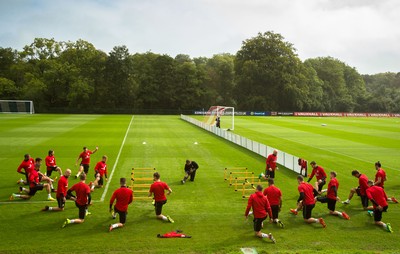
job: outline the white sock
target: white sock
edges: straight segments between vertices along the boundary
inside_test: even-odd
[[[74,221],[76,220],[72,219],[70,220],[70,224],[72,224],[76,222]]]
[[[386,223],[384,223],[383,222],[382,227],[386,229],[387,227]]]
[[[315,221],[315,223],[319,223],[319,219],[314,219]]]
[[[54,189],[52,182],[50,182],[50,185],[51,189]]]
[[[49,198],[51,198],[51,194],[49,192],[48,197]]]
[[[168,221],[168,218],[167,217],[162,215],[162,220],[164,221]]]
[[[112,228],[114,229],[119,227],[119,225],[117,224],[112,224]]]
[[[21,198],[21,194],[14,194],[14,196],[19,198],[20,196]]]
[[[261,237],[264,238],[269,238],[269,234],[261,233]]]
[[[344,217],[343,216],[342,212],[337,212],[340,217]]]
[[[49,209],[49,211],[53,210],[53,207],[49,207],[48,211]]]

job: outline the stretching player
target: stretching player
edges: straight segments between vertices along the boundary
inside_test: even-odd
[[[98,147],[96,146],[95,150],[91,151],[92,150],[87,149],[87,147],[83,147],[83,151],[78,157],[76,161],[76,166],[77,166],[80,159],[81,159],[81,161],[78,173],[77,174],[75,177],[75,179],[79,177],[83,170],[86,175],[88,174],[88,173],[90,162],[90,155],[93,154],[98,151]]]
[[[255,235],[260,238],[269,238],[273,243],[277,243],[271,233],[267,234],[261,232],[261,228],[263,227],[263,221],[267,218],[268,214],[271,219],[272,217],[272,213],[270,205],[267,197],[262,193],[263,189],[261,185],[256,186],[256,192],[250,195],[246,209],[245,214],[247,220],[251,208],[253,211],[254,220],[253,218],[254,229]]]
[[[43,211],[63,211],[65,206],[65,204],[67,197],[68,183],[68,179],[71,174],[71,170],[70,169],[66,169],[63,176],[61,176],[58,182],[56,197],[58,203],[58,207],[53,207],[45,206],[45,208],[41,210]]]
[[[303,177],[307,177],[307,161],[301,158],[298,159],[298,164],[300,167],[300,175],[303,175],[305,176]],[[303,170],[304,170],[304,174],[303,174]]]
[[[279,225],[283,229],[284,225],[278,218],[279,212],[281,211],[282,203],[282,195],[281,190],[274,185],[274,179],[268,179],[268,186],[270,187],[265,188],[263,194],[267,197],[271,207],[272,213],[271,221]]]
[[[313,161],[309,164],[311,165],[313,169],[311,174],[307,182],[310,182],[315,174],[317,181],[315,184],[315,187],[317,190],[319,194],[321,194],[323,186],[326,184],[326,180],[327,176],[323,168],[322,167],[317,165],[315,161]]]
[[[27,189],[20,187],[20,192],[24,192],[27,194],[17,194],[13,193],[10,197],[10,200],[14,200],[16,198],[26,199],[25,200],[29,199],[35,195],[37,191],[42,190],[45,188],[48,194],[48,196],[47,200],[52,201],[56,200],[55,199],[51,197],[51,191],[50,184],[48,183],[42,184],[40,183],[39,174],[38,169],[39,171],[39,166],[38,168],[34,168],[34,169],[29,171],[28,175],[29,188],[29,192]],[[37,158],[38,161],[41,161],[41,158]]]
[[[375,224],[382,227],[389,232],[392,233],[393,231],[391,226],[390,223],[385,223],[381,221],[382,219],[382,212],[387,212],[388,206],[387,200],[387,196],[383,188],[374,185],[373,181],[369,180],[368,183],[369,188],[365,191],[367,196],[371,201],[373,203],[374,213],[373,212]]]
[[[113,217],[114,219],[117,213],[119,214],[119,223],[110,224],[109,231],[111,231],[114,229],[119,227],[123,227],[126,221],[126,217],[128,208],[128,205],[132,203],[133,199],[133,191],[130,189],[126,187],[126,178],[120,178],[120,185],[121,187],[119,189],[115,190],[110,200],[110,205],[109,210],[113,213]],[[116,199],[116,203],[114,207],[114,212],[112,208],[114,201],[115,201]]]
[[[165,190],[167,190],[167,195],[170,195],[172,192],[171,188],[164,182],[163,183],[160,179],[160,175],[157,171],[153,174],[153,178],[154,182],[150,187],[149,194],[148,196],[151,197],[154,193],[154,197],[155,203],[154,202],[155,208],[156,218],[164,221],[168,221],[172,223],[174,223],[174,221],[171,217],[167,215],[167,216],[162,215],[162,209],[163,205],[167,202],[167,199],[165,195]]]
[[[309,224],[314,223],[320,223],[324,229],[326,226],[325,222],[322,217],[318,219],[310,217],[312,216],[312,211],[315,206],[315,202],[314,193],[315,190],[311,184],[305,182],[303,176],[300,175],[296,177],[299,185],[298,190],[300,194],[298,201],[298,203],[302,203],[303,217],[304,221]],[[290,210],[293,214],[297,215],[298,210],[296,209],[292,209]]]
[[[327,206],[331,215],[334,215],[339,216],[347,220],[350,220],[350,217],[344,212],[335,211],[336,202],[340,200],[337,194],[339,186],[339,182],[336,178],[336,172],[330,172],[330,181],[328,184],[327,195],[324,197],[318,197],[317,200],[318,201],[322,203],[327,203]]]
[[[385,171],[382,169],[381,164],[379,161],[375,163],[375,168],[377,171],[375,177],[374,185],[379,187],[384,188],[384,182],[387,180]],[[392,198],[388,198],[387,201],[392,201],[390,202],[398,203],[398,202],[395,197],[390,197]]]
[[[276,150],[274,150],[272,154],[268,155],[266,162],[265,179],[270,179],[268,178],[274,179],[275,177],[275,170],[278,170],[277,163],[277,157],[278,151]]]
[[[351,175],[359,179],[359,186],[351,189],[349,194],[348,199],[342,202],[344,204],[348,204],[356,192],[359,197],[360,195],[362,205],[364,210],[373,210],[373,206],[369,206],[368,198],[366,195],[366,190],[369,188],[368,183],[368,179],[366,175],[362,174],[357,170],[353,170]]]
[[[191,238],[191,236],[184,234],[183,235],[183,231],[179,230],[176,230],[168,233],[162,234],[157,234],[157,237],[160,238]]]
[[[105,181],[109,180],[108,179],[107,174],[107,165],[106,163],[108,158],[106,155],[102,155],[102,160],[97,163],[94,170],[95,170],[95,180],[91,186],[90,186],[92,190],[96,187],[97,188],[102,188],[104,183],[103,176],[105,176]]]
[[[48,155],[45,159],[46,167],[47,167],[47,171],[46,175],[49,177],[50,177],[53,171],[57,171],[60,175],[60,176],[62,175],[62,171],[61,168],[56,165],[56,161],[54,155],[54,150],[50,150],[48,151]]]
[[[194,181],[196,174],[197,169],[199,168],[198,164],[194,161],[186,160],[185,166],[184,167],[185,175],[181,183],[184,184],[189,177],[190,175],[190,181]]]
[[[21,179],[17,181],[17,184],[23,183],[21,184],[28,185],[29,183],[29,178],[28,180],[29,175],[28,175],[30,171],[34,169],[35,160],[28,154],[26,154],[24,155],[24,159],[21,163],[17,169],[17,172],[25,176],[25,180]],[[24,169],[24,172],[22,172],[22,169]]]
[[[66,225],[71,224],[80,224],[84,222],[84,219],[87,212],[87,206],[90,204],[91,200],[91,192],[89,187],[85,182],[86,178],[86,174],[82,173],[80,176],[80,182],[74,185],[67,191],[67,195],[71,197],[75,202],[76,207],[79,209],[79,218],[77,219],[66,219],[62,226],[62,228],[66,227]],[[72,193],[72,192],[76,192],[76,198]]]

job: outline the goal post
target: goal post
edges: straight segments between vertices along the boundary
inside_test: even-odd
[[[217,126],[218,128],[217,121],[219,117],[220,128],[222,128],[226,130],[234,130],[234,117],[235,113],[234,111],[234,107],[226,106],[211,106],[207,112],[205,113],[205,117],[203,121],[205,123],[211,126]]]
[[[33,101],[27,100],[0,100],[0,113],[10,113],[29,114],[34,114],[34,108]]]

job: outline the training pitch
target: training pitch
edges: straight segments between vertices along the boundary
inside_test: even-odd
[[[265,159],[179,119],[179,116],[81,115],[37,115],[0,115],[0,162],[1,168],[0,187],[0,253],[241,253],[240,248],[249,247],[261,253],[397,253],[400,249],[399,235],[400,229],[400,204],[389,203],[388,212],[383,214],[383,221],[392,223],[394,233],[389,233],[373,225],[373,218],[362,211],[359,199],[356,195],[348,206],[337,203],[336,210],[348,212],[351,221],[328,215],[326,204],[317,203],[313,211],[313,217],[323,217],[328,225],[324,230],[319,224],[305,225],[300,214],[296,216],[289,213],[289,208],[294,208],[298,197],[296,174],[282,167],[276,172],[276,184],[283,192],[283,206],[279,217],[285,225],[284,230],[273,224],[265,223],[263,232],[272,233],[277,240],[276,244],[256,238],[253,234],[252,221],[243,219],[247,201],[224,180],[224,167],[246,167],[258,174],[264,171]],[[357,179],[351,176],[351,170],[358,169],[372,179],[375,174],[374,162],[380,160],[388,178],[384,188],[389,196],[400,196],[400,120],[396,118],[314,118],[274,117],[235,117],[235,133],[303,158],[316,161],[328,173],[333,170],[338,173],[339,195],[342,200],[346,199],[350,188],[357,186]],[[96,189],[92,196],[93,204],[90,208],[91,213],[81,225],[70,225],[62,229],[61,225],[66,218],[77,218],[78,210],[72,202],[67,202],[64,212],[40,212],[45,205],[56,206],[56,202],[47,201],[44,191],[37,193],[30,201],[8,201],[10,194],[18,192],[16,181],[21,177],[16,171],[25,153],[44,159],[49,149],[54,149],[57,163],[63,170],[70,168],[74,174],[78,171],[75,162],[84,145],[93,150],[98,145],[100,150],[91,156],[91,165],[87,182],[93,180],[94,165],[104,155],[108,156],[109,180],[102,189]],[[163,209],[163,214],[169,215],[175,220],[174,224],[156,220],[151,201],[135,201],[130,205],[126,226],[108,233],[108,225],[114,222],[108,211],[110,195],[118,187],[119,177],[130,178],[132,167],[155,167],[173,191]],[[181,185],[185,159],[195,160],[200,166],[195,181]],[[177,229],[183,230],[191,239],[159,239],[155,235],[166,233]],[[78,181],[70,178],[69,187]]]

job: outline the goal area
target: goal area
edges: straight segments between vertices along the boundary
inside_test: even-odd
[[[211,106],[207,112],[205,114],[203,122],[211,126],[215,126],[222,129],[229,130],[234,130],[234,107],[226,106]]]
[[[0,100],[0,113],[11,113],[30,114],[34,114],[34,108],[33,101],[25,100]]]

